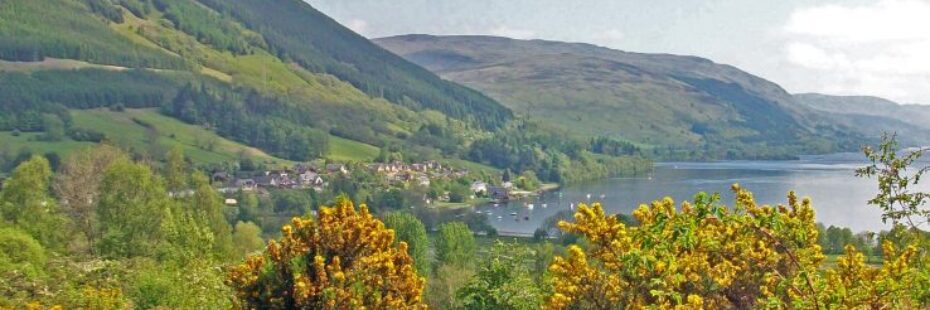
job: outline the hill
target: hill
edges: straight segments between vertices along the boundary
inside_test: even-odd
[[[677,158],[785,158],[799,154],[853,149],[862,138],[852,134],[840,124],[822,122],[808,115],[809,109],[795,103],[793,97],[778,85],[735,68],[698,57],[624,52],[586,44],[480,36],[447,36],[407,35],[374,40],[380,45],[448,79],[479,89],[519,113],[564,130],[577,137],[606,136],[629,141],[652,150],[659,156]]]
[[[281,162],[326,158],[345,161],[402,159],[409,161],[433,159],[486,171],[488,167],[516,172],[533,171],[545,182],[569,182],[646,171],[651,163],[640,158],[637,148],[621,141],[566,136],[557,128],[527,120],[514,121],[512,111],[482,93],[447,80],[384,49],[344,27],[300,0],[13,0],[0,2],[0,97],[0,133],[16,143],[0,146],[7,168],[24,149],[66,152],[78,145],[112,141],[159,159],[163,144],[182,144],[191,158],[203,164],[228,163],[241,157],[243,147],[254,148],[258,160]],[[226,147],[206,148],[189,135],[217,141]],[[172,122],[188,124],[185,130],[163,130],[160,125],[178,128]],[[55,17],[54,22],[40,22],[43,16]],[[152,122],[140,121],[142,116],[159,118]]]
[[[125,140],[128,146],[139,145],[138,139],[123,139],[126,134],[104,126],[78,127],[87,109],[144,109],[194,125],[232,142],[260,149],[267,156],[288,160],[305,160],[320,157],[354,160],[371,159],[384,144],[403,145],[410,157],[454,156],[434,142],[442,139],[413,139],[422,128],[435,126],[466,139],[504,126],[512,119],[510,110],[478,92],[443,79],[383,49],[351,31],[299,0],[249,1],[215,0],[10,0],[0,4],[0,131],[19,131],[29,135],[48,130],[50,123],[62,123],[68,133],[58,149],[51,140],[34,148],[67,150],[86,136],[70,134],[78,129],[91,130],[90,136]],[[120,123],[121,114],[95,113],[101,122]],[[223,150],[210,160],[236,158],[236,152]]]
[[[819,117],[833,123],[845,125],[867,137],[874,139],[878,138],[882,132],[894,132],[898,134],[900,141],[906,145],[926,145],[930,140],[930,106],[926,106],[914,104],[900,104],[883,98],[868,96],[836,96],[813,93],[795,94],[794,97],[796,102],[816,112]]]

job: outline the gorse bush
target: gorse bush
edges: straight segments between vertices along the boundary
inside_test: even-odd
[[[306,219],[294,218],[291,225],[283,226],[281,242],[271,241],[264,255],[249,257],[245,263],[231,268],[227,282],[235,291],[236,307],[250,309],[420,309],[426,307],[421,296],[425,281],[417,275],[413,260],[407,253],[407,245],[403,241],[394,247],[394,232],[385,228],[383,223],[372,216],[363,204],[357,211],[349,200],[343,197],[339,199],[333,207],[320,207],[319,217]]]
[[[915,264],[917,249],[913,246],[897,249],[889,243],[884,244],[884,266],[874,267],[865,265],[863,255],[850,245],[835,267],[823,270],[824,256],[817,242],[818,234],[810,199],[799,201],[793,192],[788,194],[788,206],[757,206],[751,193],[734,184],[736,203],[732,209],[719,204],[717,195],[698,194],[692,203],[684,202],[678,210],[670,198],[642,206],[633,213],[640,226],[626,226],[615,216],[607,216],[600,205],[580,205],[574,222],[561,221],[560,226],[564,231],[583,236],[588,242],[589,248],[571,246],[566,256],[556,258],[550,268],[554,292],[546,301],[545,309],[630,309],[648,306],[663,308],[792,308],[805,309],[918,307],[920,292],[929,289],[919,274],[929,272]]]

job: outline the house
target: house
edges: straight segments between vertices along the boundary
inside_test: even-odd
[[[330,173],[340,173],[345,174],[349,172],[344,164],[327,164],[326,167],[326,171]]]
[[[497,201],[506,201],[510,199],[510,192],[507,188],[499,187],[492,186],[488,188],[488,194],[491,199]]]
[[[221,184],[226,183],[230,180],[230,177],[228,173],[224,171],[215,171],[211,176],[211,183],[217,184]]]
[[[424,175],[421,175],[417,177],[417,184],[421,186],[428,187],[430,184],[430,180],[428,176]]]
[[[298,174],[303,174],[307,172],[316,172],[316,171],[315,167],[310,165],[311,164],[303,163],[299,163],[293,167],[293,170]]]
[[[244,179],[237,179],[226,183],[222,186],[218,188],[218,191],[222,193],[234,193],[238,191],[249,192],[256,191],[257,187],[256,181],[250,178]]]
[[[501,186],[502,187],[506,189],[512,189],[513,187],[513,183],[509,181],[505,182],[503,182]]]
[[[488,187],[487,183],[480,181],[474,181],[470,186],[471,191],[476,194],[481,193],[485,193],[488,191]]]
[[[243,191],[244,192],[249,192],[254,191],[257,186],[258,186],[253,179],[235,179],[237,180],[233,181],[233,186]]]
[[[234,206],[238,204],[238,201],[236,199],[228,198],[224,201],[225,204],[230,206]]]
[[[307,172],[301,173],[298,177],[298,181],[301,186],[309,186],[313,187],[322,186],[324,182],[321,176],[317,173],[309,171],[305,171]]]

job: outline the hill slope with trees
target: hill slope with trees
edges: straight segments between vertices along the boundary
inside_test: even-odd
[[[624,52],[592,45],[538,40],[516,40],[500,37],[407,35],[374,40],[380,45],[447,78],[481,90],[515,111],[578,136],[605,136],[634,143],[653,150],[656,156],[683,159],[716,158],[785,158],[801,154],[855,149],[863,141],[858,133],[838,124],[821,121],[778,85],[735,68],[698,57]]]

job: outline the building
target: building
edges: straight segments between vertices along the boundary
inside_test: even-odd
[[[506,201],[510,199],[510,192],[508,189],[501,187],[497,187],[491,186],[493,187],[488,187],[488,194],[491,199],[497,201]]]
[[[486,193],[488,191],[488,187],[487,183],[480,181],[474,181],[470,186],[471,191],[476,194],[482,193]]]

